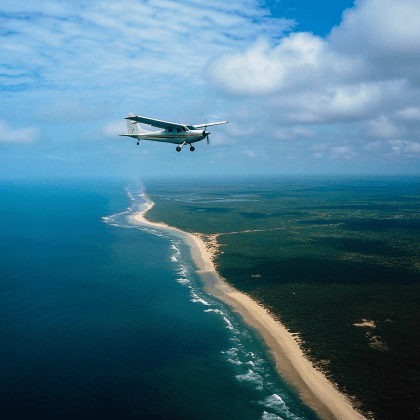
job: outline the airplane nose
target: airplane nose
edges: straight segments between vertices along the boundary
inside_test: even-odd
[[[205,136],[207,136],[211,134],[211,133],[207,131],[203,131],[202,135]]]

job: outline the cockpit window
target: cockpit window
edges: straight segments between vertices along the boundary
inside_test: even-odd
[[[184,127],[181,128],[183,129],[181,130],[186,131],[186,128]]]
[[[168,128],[168,132],[172,132],[174,130],[172,128]]]
[[[181,132],[181,128],[177,128],[177,132]]]

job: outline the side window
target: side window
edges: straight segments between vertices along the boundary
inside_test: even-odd
[[[173,132],[173,129],[172,128],[168,128],[168,132]]]
[[[186,131],[186,128],[184,127],[181,128],[183,129],[181,130]]]
[[[177,128],[177,132],[181,132],[181,128]]]

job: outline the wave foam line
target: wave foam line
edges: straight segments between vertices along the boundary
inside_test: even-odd
[[[299,389],[301,398],[325,418],[341,420],[367,420],[361,414],[355,411],[349,399],[338,391],[322,372],[316,370],[310,361],[306,358],[295,339],[283,325],[272,317],[266,308],[262,307],[250,297],[227,285],[219,275],[213,263],[211,250],[207,248],[203,240],[196,234],[188,233],[162,223],[151,222],[145,219],[144,214],[155,205],[146,194],[142,194],[145,203],[133,217],[135,223],[168,231],[187,240],[191,247],[193,259],[198,269],[198,274],[202,275],[206,290],[234,308],[239,312],[249,325],[258,330],[274,354],[278,372],[283,375],[282,366],[287,366],[287,377],[290,382]],[[207,280],[211,276],[211,281]]]
[[[211,304],[207,302],[196,294],[196,293],[192,291],[191,293],[192,297],[193,297],[191,301],[194,302],[198,302],[203,304],[207,306]]]

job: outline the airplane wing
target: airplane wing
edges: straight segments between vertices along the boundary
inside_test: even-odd
[[[164,129],[171,128],[178,128],[187,127],[183,124],[181,124],[169,122],[164,121],[150,118],[138,116],[129,116],[124,119],[127,119],[141,123]]]
[[[218,122],[205,124],[195,125],[187,125],[176,123],[159,120],[140,116],[135,116],[131,114],[124,119],[127,119],[141,123],[164,129],[173,128],[179,128],[186,127],[190,130],[193,129],[197,129],[221,124],[228,123],[228,121]]]
[[[190,129],[198,129],[203,127],[207,127],[216,125],[228,123],[228,121],[223,121],[221,122],[217,122],[213,123],[203,124],[198,125],[186,126]]]

